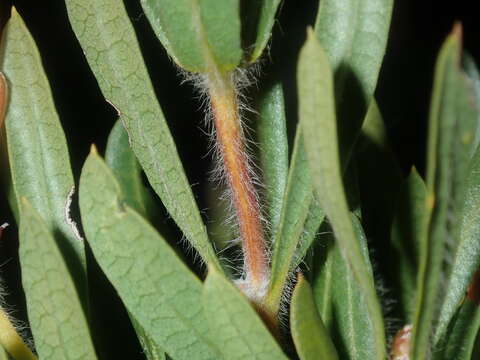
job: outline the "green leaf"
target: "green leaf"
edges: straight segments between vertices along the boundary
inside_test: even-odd
[[[222,352],[225,359],[273,359],[278,360],[287,359],[274,339],[247,299],[239,291],[235,286],[213,269],[209,272],[204,286],[203,297],[203,303],[205,314],[210,324],[211,332],[211,338]]]
[[[123,123],[129,135],[131,145],[150,183],[171,215],[190,242],[200,254],[204,261],[219,267],[218,260],[209,240],[190,186],[187,179],[170,132],[154,93],[139,47],[133,28],[123,5],[116,0],[66,0],[70,21],[105,97],[120,111]],[[177,17],[175,21],[180,22]]]
[[[480,325],[480,296],[479,279],[478,274],[474,277],[468,293],[449,326],[446,336],[445,343],[442,343],[443,353],[442,359],[447,360],[467,360],[473,359],[477,358],[471,356],[474,349],[476,339],[479,333]]]
[[[223,71],[234,70],[242,58],[241,37],[240,6],[239,0],[224,0],[220,1],[214,0],[140,0],[146,15],[150,22],[155,33],[169,54],[180,67],[192,72],[210,72],[214,66]]]
[[[71,198],[74,188],[74,183],[65,136],[56,111],[48,81],[44,73],[39,53],[34,42],[25,25],[17,12],[13,10],[4,35],[3,63],[2,68],[8,80],[11,95],[6,120],[9,160],[14,191],[18,207],[21,198],[25,197],[41,215],[50,230],[58,239],[58,244],[83,300],[86,299],[86,284],[84,243],[78,234],[69,214]]]
[[[253,18],[256,23],[254,24],[247,21],[246,25],[249,31],[251,26],[255,31],[255,40],[253,46],[252,54],[249,59],[249,62],[253,62],[261,56],[270,38],[275,19],[275,17],[280,0],[259,0],[250,2],[256,9],[247,9],[245,19]],[[248,48],[253,45],[247,44]],[[258,14],[258,17],[252,16]]]
[[[316,359],[329,360],[337,360],[338,356],[336,350],[328,333],[318,313],[314,302],[312,290],[307,281],[301,275],[294,290],[291,302],[290,319],[290,324],[293,340],[295,344],[297,352],[301,360],[312,360]]]
[[[153,339],[135,319],[131,314],[130,317],[131,321],[141,345],[147,360],[165,360],[166,358],[165,352],[159,346]]]
[[[4,349],[3,346],[0,345],[0,360],[9,360],[8,355]]]
[[[279,223],[282,209],[283,198],[287,181],[288,167],[288,144],[284,98],[282,87],[281,83],[276,83],[263,93],[258,106],[259,117],[257,121],[257,133],[260,150],[260,159],[264,184],[266,191],[266,201],[268,205],[268,217],[271,228],[275,231]]]
[[[362,290],[368,312],[374,328],[373,337],[376,350],[375,358],[382,359],[386,357],[385,351],[386,345],[382,314],[372,277],[368,271],[368,267],[362,255],[362,251],[355,234],[355,230],[351,220],[343,185],[337,139],[335,108],[333,90],[333,77],[327,57],[316,38],[310,29],[306,43],[300,53],[297,77],[299,93],[299,117],[303,131],[308,161],[315,190],[326,215],[330,222],[343,257],[351,268],[357,282]]]
[[[465,52],[463,55],[463,66],[466,74],[469,79],[471,86],[473,95],[473,99],[476,105],[477,110],[480,108],[480,74],[478,69],[472,56]],[[477,122],[474,144],[473,148],[477,149],[480,142],[480,111],[477,111]]]
[[[150,195],[147,188],[143,185],[142,176],[142,169],[129,144],[128,134],[123,126],[122,122],[119,119],[114,126],[109,136],[105,154],[105,161],[114,174],[121,187],[126,203],[141,215],[145,217],[150,217],[159,210],[155,208],[154,201]]]
[[[466,78],[460,67],[461,37],[458,25],[447,39],[440,52],[436,65],[429,125],[429,132],[427,158],[427,204],[430,215],[421,240],[420,250],[421,254],[417,297],[411,348],[411,354],[414,359],[425,358],[431,343],[431,333],[438,334],[436,327],[440,309],[447,293],[443,290],[456,285],[450,282],[453,263],[449,260],[457,256],[460,243],[461,213],[465,199],[466,181],[475,132],[477,115],[472,106]]]
[[[391,266],[399,290],[400,300],[400,304],[404,317],[407,323],[411,323],[413,319],[413,315],[414,302],[416,293],[417,277],[419,265],[421,237],[423,234],[423,227],[428,213],[426,207],[426,187],[424,181],[413,167],[409,176],[402,186],[399,193],[397,209],[392,227],[392,259],[396,259]]]
[[[202,312],[201,297],[202,285],[199,279],[188,269],[165,241],[148,223],[126,204],[120,187],[110,170],[93,150],[85,163],[80,180],[80,210],[87,237],[95,258],[106,275],[117,291],[127,309],[154,341],[175,359],[210,359],[220,357],[218,351],[208,340],[208,326]]]
[[[29,321],[38,354],[41,359],[97,359],[90,335],[88,324],[72,279],[68,271],[64,260],[47,224],[26,198],[22,198],[20,206],[21,218],[19,234],[19,255],[21,267],[23,288],[25,292]]]
[[[322,0],[320,3],[315,26],[315,32],[330,61],[331,66],[335,75],[335,92],[337,101],[341,151],[342,164],[346,167],[350,155],[351,147],[358,135],[362,121],[376,86],[379,73],[387,42],[393,4],[393,0]]]
[[[341,244],[332,237],[330,228],[326,228],[326,234],[316,248],[318,252],[314,272],[314,295],[318,310],[325,326],[329,331],[332,339],[341,358],[357,360],[380,358],[385,355],[385,348],[378,348],[376,337],[375,321],[372,315],[367,311],[368,307],[364,294],[356,279],[351,267],[345,262],[341,249]],[[373,276],[372,270],[368,255],[367,241],[359,221],[354,214],[350,215],[354,228],[356,242],[360,245],[362,258],[366,265],[366,273],[369,277]]]
[[[451,276],[450,281],[451,285],[446,293],[445,299],[439,314],[437,330],[437,339],[441,336],[449,322],[458,308],[466,291],[474,273],[480,266],[480,223],[477,216],[480,212],[480,148],[477,148],[474,156],[471,161],[469,173],[467,179],[467,192],[465,199],[462,216],[460,237],[457,250],[453,257],[449,258],[451,265]]]
[[[284,287],[289,278],[290,272],[301,260],[297,250],[299,246],[302,246],[302,236],[304,236],[305,224],[311,210],[314,215],[320,215],[313,218],[317,219],[316,229],[308,229],[308,239],[303,239],[303,247],[302,252],[306,251],[307,243],[311,242],[323,218],[323,213],[319,207],[315,205],[309,167],[305,152],[303,136],[301,127],[299,126],[296,134],[291,163],[288,176],[287,186],[284,197],[282,211],[279,226],[276,232],[273,246],[272,259],[272,265],[270,285],[268,297],[269,306],[273,309],[277,308],[280,303]]]

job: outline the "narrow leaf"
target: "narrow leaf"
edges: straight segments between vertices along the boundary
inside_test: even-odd
[[[8,355],[4,349],[3,346],[0,345],[0,360],[9,360],[8,357]]]
[[[66,0],[70,21],[105,97],[120,111],[122,120],[128,133],[132,148],[148,178],[149,182],[162,200],[169,213],[204,260],[209,263],[218,266],[218,261],[209,240],[190,186],[187,179],[170,132],[154,93],[139,47],[134,31],[123,4],[115,0]],[[180,22],[178,18],[174,18],[176,22]]]
[[[393,0],[321,0],[315,26],[315,32],[330,61],[335,77],[335,92],[337,101],[341,151],[342,164],[346,167],[351,149],[351,145],[357,137],[366,111],[376,86],[382,60],[385,52],[387,41],[393,4]]]
[[[220,354],[207,338],[208,327],[202,311],[201,300],[202,285],[199,279],[188,269],[160,235],[142,218],[126,204],[120,187],[110,170],[93,150],[83,168],[80,183],[80,210],[88,241],[98,263],[119,294],[127,309],[149,335],[171,356],[176,359],[207,359],[218,358]]]
[[[301,360],[312,360],[316,359],[329,360],[337,360],[338,356],[329,334],[324,325],[318,313],[314,302],[312,290],[307,281],[301,275],[294,290],[291,302],[290,319],[290,323],[293,340],[295,344],[297,352]]]
[[[22,282],[25,293],[29,320],[37,351],[40,359],[97,359],[90,335],[86,318],[72,279],[57,245],[47,225],[40,215],[26,199],[22,197],[21,208],[21,218],[19,234],[20,241],[19,253],[22,275]]]
[[[109,136],[105,154],[105,161],[114,174],[121,187],[126,203],[141,215],[147,218],[159,210],[155,208],[154,202],[147,189],[143,184],[142,179],[142,170],[138,161],[129,144],[128,134],[123,126],[122,122],[119,119],[114,126]]]
[[[475,341],[479,333],[480,325],[480,279],[477,272],[469,288],[468,293],[452,321],[446,334],[447,338],[445,344],[441,343],[444,349],[443,360],[465,360],[476,359],[471,356],[475,345]]]
[[[478,220],[478,215],[480,212],[480,148],[477,149],[473,158],[472,157],[469,173],[467,179],[467,189],[462,216],[460,237],[457,251],[454,257],[450,258],[452,268],[450,282],[452,284],[448,289],[439,316],[437,331],[437,338],[439,338],[456,311],[472,279],[474,273],[480,266],[480,224]]]
[[[8,360],[7,350],[12,355],[15,360],[37,360],[37,358],[25,343],[21,336],[19,335],[6,311],[2,308],[3,302],[2,295],[0,292],[0,360],[4,355],[5,360]],[[0,291],[2,291],[1,287]]]
[[[381,359],[385,358],[385,335],[383,325],[383,319],[372,276],[368,272],[368,268],[362,255],[361,247],[356,238],[354,227],[351,220],[343,185],[337,139],[335,108],[333,90],[333,78],[328,60],[318,41],[310,29],[307,41],[301,51],[300,55],[297,75],[299,92],[299,116],[305,139],[306,152],[315,190],[335,233],[335,237],[345,260],[351,268],[356,280],[361,288],[374,329],[374,340],[376,351],[376,358]]]
[[[69,216],[71,198],[74,188],[74,184],[65,136],[56,112],[47,78],[44,73],[37,48],[25,25],[14,9],[6,29],[3,53],[3,70],[9,82],[11,94],[6,119],[6,128],[10,168],[17,205],[22,197],[26,197],[31,204],[41,215],[51,232],[58,236],[58,243],[83,299],[86,295],[85,257],[83,240],[79,238],[73,223]]]
[[[199,0],[140,0],[146,15],[150,22],[155,33],[170,55],[179,66],[191,72],[210,72],[214,66],[224,71],[233,70],[240,62],[242,56],[241,39],[240,4],[239,0]]]
[[[392,253],[391,258],[396,260],[390,265],[396,278],[397,286],[399,287],[400,301],[400,306],[407,323],[412,323],[414,314],[412,313],[416,293],[417,277],[419,265],[419,261],[421,257],[419,253],[424,224],[428,214],[425,207],[426,199],[426,186],[422,179],[415,169],[412,169],[411,173],[404,184],[403,184],[398,197],[398,203],[392,230]]]
[[[444,301],[446,293],[440,286],[448,289],[450,283],[452,268],[451,258],[457,256],[460,242],[461,213],[465,199],[466,181],[470,156],[472,150],[476,124],[476,114],[473,110],[465,76],[460,67],[461,30],[458,24],[441,49],[436,65],[431,108],[430,112],[427,160],[427,204],[430,216],[421,240],[419,278],[417,288],[418,293],[415,310],[411,354],[414,359],[425,358],[431,343],[431,334],[435,333],[435,342],[438,338],[437,325],[441,306]]]
[[[271,278],[268,300],[272,308],[276,308],[280,302],[283,290],[293,267],[299,263],[301,259],[298,255],[297,249],[301,244],[301,239],[304,232],[304,226],[311,209],[315,214],[319,213],[320,223],[323,218],[323,214],[318,206],[312,209],[310,208],[314,202],[312,184],[305,151],[302,130],[299,126],[296,135],[288,179],[279,226],[275,236],[273,247]],[[312,231],[309,231],[309,235],[313,235],[309,239],[313,239],[316,228]],[[318,229],[319,223],[316,224]],[[307,243],[308,239],[303,242]]]
[[[477,149],[480,142],[480,111],[478,111],[480,108],[480,74],[478,69],[472,56],[465,52],[463,55],[463,66],[466,74],[469,80],[473,97],[473,100],[477,109],[477,123],[474,142],[473,148]]]
[[[259,116],[257,123],[257,133],[260,150],[260,158],[263,175],[263,181],[266,191],[266,198],[268,206],[268,218],[270,223],[270,227],[275,231],[280,220],[281,213],[284,194],[287,181],[288,167],[288,142],[286,124],[284,97],[281,83],[277,83],[272,86],[263,94],[258,106]]]
[[[361,289],[349,264],[345,262],[341,249],[341,245],[331,234],[331,230],[327,227],[326,233],[318,244],[316,249],[321,253],[317,255],[315,273],[313,286],[315,299],[322,320],[329,332],[338,352],[340,358],[359,360],[380,358],[385,350],[379,349],[376,343],[375,324],[372,315],[367,311],[368,305]],[[369,259],[366,238],[359,221],[355,215],[350,215],[354,227],[356,239],[361,248],[361,255],[366,265],[367,276],[373,277],[371,265]]]
[[[262,54],[270,38],[275,19],[275,16],[281,0],[261,0],[252,2],[257,8],[255,9],[248,9],[246,18],[253,18],[256,23],[247,22],[246,26],[253,28],[255,31],[254,44],[247,44],[247,48],[253,46],[252,54],[249,59],[250,63],[256,61]],[[256,15],[258,16],[251,16]]]
[[[211,338],[222,352],[225,359],[273,359],[287,359],[247,299],[224,277],[214,270],[210,270],[204,286],[203,299],[204,310],[211,327]]]

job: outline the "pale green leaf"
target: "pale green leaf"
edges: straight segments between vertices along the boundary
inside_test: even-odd
[[[39,53],[34,42],[25,25],[17,12],[13,10],[4,35],[3,63],[2,68],[9,82],[10,96],[6,119],[6,128],[10,168],[17,205],[22,197],[26,197],[31,204],[41,215],[50,230],[58,239],[58,244],[84,301],[86,285],[84,244],[70,218],[69,208],[74,188],[74,184],[65,136],[56,111],[48,81],[44,73]]]
[[[287,181],[288,167],[288,142],[286,124],[284,97],[282,86],[279,82],[270,87],[262,94],[258,108],[259,116],[257,122],[257,134],[260,150],[260,160],[262,169],[263,181],[266,191],[266,201],[268,205],[268,217],[271,228],[276,231],[280,219],[284,194]]]
[[[295,344],[297,352],[301,360],[314,360],[318,359],[327,360],[337,360],[338,356],[329,334],[324,325],[317,311],[313,296],[312,289],[306,280],[301,275],[295,287],[292,297],[290,315],[290,324],[293,340]]]
[[[121,187],[127,203],[131,207],[141,215],[148,218],[159,211],[155,206],[154,201],[148,190],[144,185],[142,180],[142,170],[138,161],[129,144],[128,134],[120,120],[118,120],[112,129],[109,136],[105,154],[105,161],[114,174]]]
[[[165,360],[166,358],[165,352],[159,346],[148,333],[144,329],[136,319],[131,315],[130,316],[131,321],[143,350],[147,360]]]
[[[321,254],[317,254],[314,273],[314,294],[317,307],[324,324],[328,330],[339,354],[340,358],[356,360],[373,359],[385,356],[384,349],[380,349],[376,344],[376,337],[373,318],[366,309],[368,305],[361,289],[350,266],[344,260],[339,242],[334,240],[330,228],[326,228],[326,233],[318,244],[316,250]],[[366,239],[359,221],[355,215],[350,215],[354,228],[356,240],[361,248],[361,255],[366,265],[366,272],[368,276],[373,277],[371,265],[369,259]]]
[[[370,102],[377,83],[378,76],[386,47],[393,4],[393,0],[322,0],[320,3],[315,26],[315,32],[330,61],[331,66],[335,75],[335,92],[337,101],[340,138],[342,164],[346,167],[351,147],[358,135],[364,115]]]
[[[80,183],[80,210],[87,238],[98,263],[119,294],[127,309],[154,341],[175,359],[214,359],[221,355],[208,339],[208,326],[202,311],[201,299],[202,283],[183,263],[161,236],[140,216],[126,204],[120,187],[110,170],[94,151],[88,158],[83,168]]]
[[[422,179],[415,169],[412,169],[411,173],[400,189],[398,200],[397,208],[392,228],[391,241],[392,239],[392,259],[397,259],[390,264],[399,290],[400,302],[400,306],[407,323],[411,323],[413,319],[413,314],[412,312],[416,293],[417,277],[420,257],[419,250],[423,233],[423,227],[428,213],[426,207],[426,186]]]
[[[315,36],[309,31],[308,38],[300,54],[297,76],[299,95],[299,116],[304,136],[306,153],[314,187],[324,211],[331,224],[342,255],[352,270],[353,274],[361,289],[369,316],[374,328],[373,335],[375,350],[375,358],[384,359],[386,344],[382,315],[372,276],[368,271],[368,267],[362,255],[361,247],[356,238],[354,227],[351,220],[343,185],[337,138],[335,107],[333,88],[333,77],[327,57]]]
[[[183,232],[188,241],[192,244],[206,262],[218,266],[218,261],[207,234],[191,189],[185,174],[172,137],[157,100],[136,39],[134,30],[123,5],[115,0],[66,0],[69,19],[104,95],[118,110],[129,136],[131,145],[150,183],[162,200],[169,213]]]
[[[150,22],[155,33],[170,55],[180,67],[192,72],[209,72],[215,67],[223,71],[234,70],[242,58],[240,11],[240,0],[160,0],[140,0],[146,15]]]
[[[12,321],[12,320],[3,307],[4,305],[2,297],[2,290],[0,287],[0,360],[2,356],[4,352],[7,360],[8,358],[7,351],[17,360],[37,360],[37,357],[33,354],[31,349],[27,346],[23,339],[19,334]]]
[[[467,80],[460,67],[461,43],[459,27],[456,27],[441,49],[436,65],[431,108],[430,112],[427,157],[427,205],[430,212],[428,222],[425,226],[424,234],[421,238],[420,251],[421,256],[413,332],[411,354],[414,359],[424,358],[430,346],[432,333],[438,338],[437,326],[440,308],[447,293],[443,287],[449,288],[453,265],[451,259],[456,257],[460,248],[461,214],[465,199],[466,181],[475,132],[477,115],[471,102]]]
[[[0,345],[0,360],[9,360],[8,354],[6,352],[3,347],[3,346]]]
[[[204,286],[203,303],[205,313],[211,328],[211,338],[222,352],[223,357],[230,360],[239,359],[279,360],[287,358],[282,351],[245,296],[231,283],[215,270],[211,270],[208,275]]]
[[[97,358],[90,335],[88,324],[72,279],[68,271],[64,260],[48,226],[26,198],[22,198],[20,206],[21,217],[19,235],[19,255],[21,267],[23,288],[25,293],[29,321],[38,354],[41,359],[84,359],[92,360]]]

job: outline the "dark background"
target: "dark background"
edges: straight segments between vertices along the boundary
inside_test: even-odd
[[[387,125],[394,150],[405,173],[413,164],[423,173],[426,126],[435,58],[442,43],[455,21],[460,21],[464,28],[464,46],[480,64],[480,25],[475,20],[474,1],[439,2],[435,1],[397,0],[394,10],[390,38],[379,81],[376,96]],[[61,0],[44,1],[18,0],[12,2],[26,22],[36,41],[42,55],[45,69],[50,81],[55,101],[69,144],[74,172],[77,179],[83,162],[88,153],[90,144],[95,143],[103,152],[108,134],[116,118],[116,113],[104,100],[69,25],[64,4]],[[206,177],[211,162],[207,154],[207,138],[200,129],[203,117],[199,102],[192,97],[193,91],[191,84],[180,85],[181,78],[152,32],[137,0],[125,0],[126,5],[134,26],[161,104],[176,141],[190,181],[194,187],[201,209],[207,207],[203,189],[207,186]],[[314,24],[318,0],[299,1],[287,0],[283,4],[274,31],[270,55],[265,61],[259,83],[280,73],[287,90],[294,83],[295,64],[299,48],[304,41],[306,24]],[[112,305],[106,300],[100,314],[96,314],[99,330],[109,335],[99,347],[118,348],[118,354],[109,353],[108,358],[138,358],[138,347],[119,302]],[[26,319],[19,281],[15,226],[11,226],[0,243],[0,272],[10,293],[5,300],[17,311],[13,314],[21,319]],[[5,193],[0,193],[0,221],[14,222],[6,204]],[[3,23],[8,16],[9,1],[0,0],[0,16]],[[114,294],[105,282],[98,281],[98,294]],[[293,103],[287,103],[287,114],[294,118],[295,110]]]

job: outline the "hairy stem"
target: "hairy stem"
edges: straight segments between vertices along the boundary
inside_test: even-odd
[[[24,342],[20,335],[18,334],[7,315],[0,306],[0,344],[14,359],[19,360],[36,360],[36,357]]]
[[[243,289],[251,298],[262,298],[268,282],[269,269],[266,254],[266,248],[263,233],[260,208],[255,188],[252,179],[252,175],[246,150],[244,133],[242,129],[237,95],[233,73],[217,73],[208,74],[208,88],[212,113],[216,130],[216,141],[218,145],[224,172],[232,197],[232,202],[236,212],[244,256],[245,282]]]

